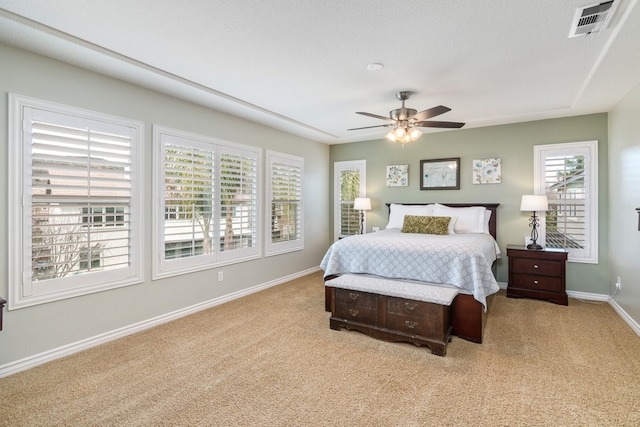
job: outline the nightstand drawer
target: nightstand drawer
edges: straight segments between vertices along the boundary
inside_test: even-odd
[[[511,275],[511,279],[509,286],[516,288],[520,288],[545,291],[562,292],[564,291],[562,278],[549,276],[526,274],[513,273]]]
[[[513,258],[511,265],[511,271],[514,273],[519,273],[540,275],[555,276],[561,275],[563,267],[563,263],[555,261],[549,261],[524,258]]]

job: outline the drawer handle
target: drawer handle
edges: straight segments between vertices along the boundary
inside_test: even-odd
[[[352,317],[356,317],[359,313],[359,311],[355,309],[349,309],[349,313],[350,313]]]
[[[356,300],[360,295],[357,293],[349,293],[349,297],[353,300]]]
[[[412,311],[416,309],[417,305],[417,303],[413,303],[407,302],[406,301],[405,306],[407,309]]]
[[[536,264],[534,264],[533,267],[534,269],[538,269],[540,267]]]
[[[413,329],[418,325],[418,323],[413,321],[405,321],[405,324],[408,328]]]
[[[535,281],[532,283],[537,284],[539,283],[538,280],[533,280]]]

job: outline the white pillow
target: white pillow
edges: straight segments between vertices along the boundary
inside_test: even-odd
[[[457,217],[457,220],[454,225],[454,229],[455,233],[483,233],[485,229],[485,208],[481,206],[475,207],[450,207],[435,203],[434,214],[438,216],[444,216]]]
[[[456,234],[455,231],[455,225],[457,221],[458,218],[455,216],[450,216],[450,221],[448,225],[448,233],[449,235]],[[433,215],[436,216],[438,215]]]
[[[492,234],[490,233],[489,224],[492,212],[491,210],[487,209],[485,209],[484,216],[484,226],[483,233],[488,234]]]
[[[402,229],[405,215],[428,216],[433,214],[434,206],[433,204],[425,205],[414,205],[392,204],[391,203],[390,208],[389,220],[386,229]]]

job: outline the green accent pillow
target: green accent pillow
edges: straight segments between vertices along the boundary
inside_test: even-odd
[[[427,216],[419,216],[405,215],[403,225],[401,232],[406,233],[434,234],[441,235],[447,235],[449,222],[451,221],[451,217]]]

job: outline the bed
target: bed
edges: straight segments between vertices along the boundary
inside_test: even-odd
[[[344,274],[358,274],[437,286],[454,287],[459,291],[451,306],[451,321],[454,335],[474,342],[481,343],[491,296],[499,290],[493,271],[496,259],[501,255],[496,241],[497,217],[498,204],[457,203],[453,204],[389,204],[389,221],[386,228],[379,232],[342,238],[331,246],[321,261],[325,282]],[[444,217],[451,218],[447,229],[440,234],[402,232],[403,225],[408,230],[409,220],[418,220],[423,216]],[[332,288],[325,286],[325,310],[331,311]]]

